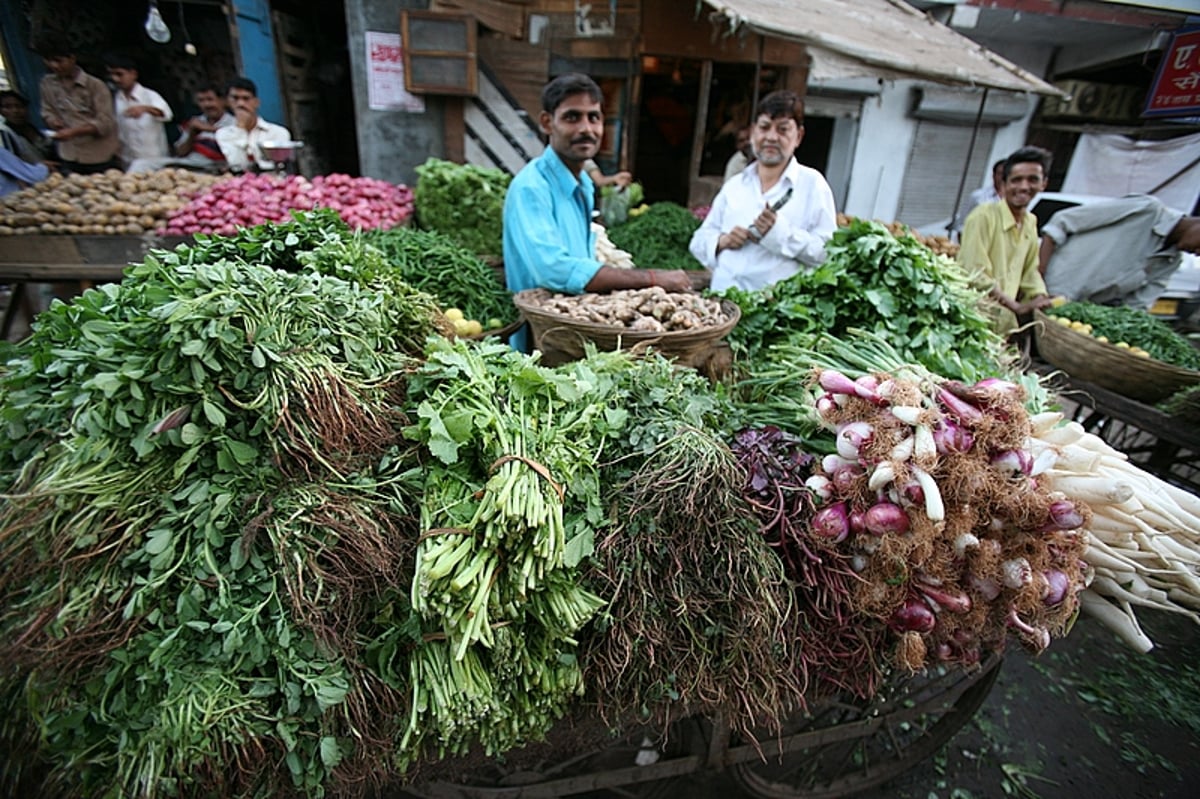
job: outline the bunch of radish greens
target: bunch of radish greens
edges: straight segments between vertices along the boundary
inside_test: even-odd
[[[1008,361],[1002,340],[993,332],[978,306],[980,294],[970,287],[968,276],[952,261],[935,253],[911,235],[894,236],[881,223],[858,219],[837,230],[826,247],[826,260],[819,266],[759,291],[727,290],[722,295],[738,303],[743,315],[728,338],[740,369],[769,365],[772,348],[796,336],[811,338],[821,334],[844,336],[851,328],[886,337],[905,359],[921,364],[935,374],[971,382],[999,373]]]

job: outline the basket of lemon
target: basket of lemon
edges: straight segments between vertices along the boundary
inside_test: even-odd
[[[480,339],[490,336],[496,336],[503,339],[514,333],[525,320],[519,313],[516,320],[506,324],[499,318],[494,318],[484,321],[466,318],[462,310],[452,307],[446,309],[443,313],[446,318],[454,327],[455,335],[461,338]]]
[[[1051,308],[1049,314],[1035,311],[1035,334],[1038,351],[1042,358],[1074,379],[1086,381],[1136,400],[1149,403],[1157,402],[1178,391],[1200,382],[1200,371],[1159,360],[1138,341],[1112,340],[1093,324],[1064,315],[1054,315],[1057,309]]]

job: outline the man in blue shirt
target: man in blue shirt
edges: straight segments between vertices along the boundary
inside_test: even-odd
[[[594,203],[594,183],[583,169],[584,163],[596,155],[603,132],[602,92],[597,84],[587,75],[572,73],[557,77],[544,87],[539,124],[549,143],[542,155],[527,164],[515,177],[507,190],[503,220],[503,252],[507,286],[514,292],[539,287],[558,292],[574,294],[660,286],[669,291],[691,291],[691,281],[683,270],[621,269],[603,265],[594,257],[595,237],[590,227]],[[528,352],[527,332],[524,328],[511,338],[512,347]]]

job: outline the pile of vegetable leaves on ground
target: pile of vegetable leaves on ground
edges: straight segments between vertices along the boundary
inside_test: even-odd
[[[516,320],[517,312],[509,293],[495,270],[470,251],[443,233],[409,228],[393,228],[368,234],[367,240],[382,251],[387,260],[407,283],[438,298],[444,309],[458,308],[469,318],[487,322],[486,329],[499,328]]]
[[[826,261],[811,271],[803,271],[762,291],[726,290],[722,295],[738,303],[743,314],[729,340],[737,359],[746,363],[769,358],[769,348],[795,335],[812,336],[823,332],[838,336],[853,328],[878,334],[892,343],[905,356],[946,377],[973,381],[997,372],[1003,344],[978,309],[979,293],[971,289],[968,278],[950,259],[937,255],[911,235],[894,236],[879,222],[857,219],[836,231],[827,246]]]
[[[679,204],[665,201],[651,204],[645,212],[629,218],[625,223],[608,228],[607,234],[614,245],[632,255],[634,263],[638,268],[699,270],[705,268],[689,252],[688,247],[692,236],[701,223],[691,212]]]
[[[417,222],[423,229],[440,231],[476,255],[498,257],[502,255],[502,232],[503,206],[511,176],[502,170],[469,164],[459,164],[435,158],[430,158],[416,168],[418,180],[414,195]]]

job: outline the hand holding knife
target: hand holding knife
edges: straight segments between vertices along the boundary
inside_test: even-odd
[[[791,198],[794,189],[789,187],[785,193],[777,200],[768,207],[772,214],[778,212]],[[759,242],[765,234],[759,230],[756,224],[752,223],[748,228],[750,236],[755,242]]]

